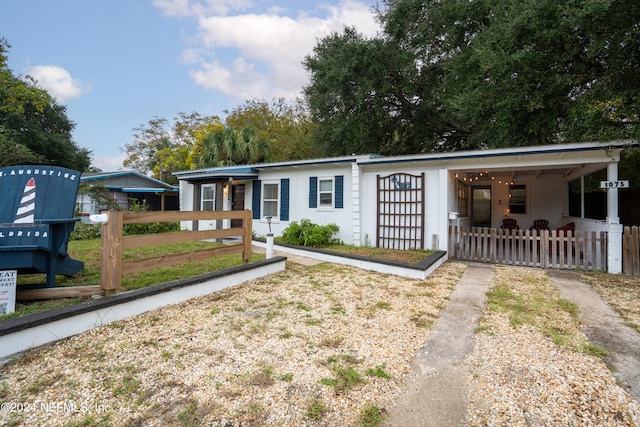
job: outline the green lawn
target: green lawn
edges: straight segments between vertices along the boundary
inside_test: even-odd
[[[191,277],[240,265],[242,264],[242,254],[234,254],[192,262],[123,275],[122,284],[124,290],[131,290]],[[71,257],[84,262],[85,266],[81,272],[72,277],[57,276],[57,286],[95,286],[100,284],[100,238],[90,240],[70,240],[68,248]],[[333,245],[323,249],[332,251],[415,264],[433,252],[421,250],[399,250],[381,249],[348,245]],[[203,249],[221,247],[222,243],[196,241],[183,243],[153,246],[126,250],[123,256],[124,260],[142,259],[156,256],[188,252]],[[17,302],[15,314],[0,316],[0,321],[11,318],[77,303],[90,298],[65,298],[56,300]],[[46,275],[40,274],[19,275],[18,284],[44,283]],[[253,253],[250,262],[264,259],[264,255]]]
[[[399,250],[358,246],[348,245],[331,245],[324,248],[325,250],[345,253],[349,254],[400,262],[408,264],[416,264],[423,260],[434,252],[429,250]]]
[[[142,271],[122,276],[122,286],[124,290],[131,290],[191,277],[240,265],[242,264],[242,254],[233,254],[199,261]],[[68,251],[72,258],[83,261],[85,265],[81,272],[72,277],[57,276],[57,286],[94,286],[100,284],[100,266],[101,252],[99,239],[91,240],[73,240],[69,242]],[[223,245],[219,243],[199,241],[131,249],[124,252],[123,259],[132,260],[218,247]],[[0,316],[0,320],[11,318],[64,306],[80,302],[91,297],[82,298],[65,298],[56,300],[20,302],[16,303],[16,311],[11,315]],[[18,284],[45,283],[45,274],[33,274],[31,275],[19,275]],[[263,254],[253,254],[249,262],[254,262],[265,258]]]

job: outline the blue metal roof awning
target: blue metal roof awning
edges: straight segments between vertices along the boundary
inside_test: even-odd
[[[178,188],[171,188],[173,189],[165,188],[140,188],[138,187],[130,188],[125,187],[118,190],[125,193],[178,193]]]
[[[174,173],[174,176],[178,177],[178,179],[189,181],[196,181],[216,179],[221,180],[229,180],[258,179],[258,172],[256,168],[243,166],[239,167],[231,166],[233,167],[221,167],[179,172]]]

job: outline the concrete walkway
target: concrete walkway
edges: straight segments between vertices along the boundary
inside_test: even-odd
[[[468,388],[472,376],[471,369],[463,363],[463,359],[473,351],[475,330],[486,304],[486,294],[493,277],[494,267],[488,264],[470,264],[452,293],[447,306],[434,326],[424,346],[417,354],[413,362],[413,366],[402,395],[398,399],[398,404],[390,410],[386,426],[463,426],[467,415]]]
[[[640,401],[640,333],[625,325],[623,319],[587,284],[581,281],[572,272],[549,270],[549,275],[564,298],[578,305],[581,327],[590,343],[603,347],[609,352],[605,361],[612,369],[614,375],[627,390],[636,400]]]
[[[388,426],[422,426],[464,426],[467,414],[468,390],[472,375],[471,368],[464,363],[464,358],[473,351],[475,330],[486,303],[486,294],[493,277],[493,266],[488,264],[470,264],[452,294],[449,303],[431,331],[423,348],[417,353],[404,390],[398,398],[397,405],[389,410]],[[624,324],[623,319],[587,284],[579,280],[574,273],[566,271],[548,270],[549,276],[564,298],[578,305],[582,329],[590,343],[604,347],[609,353],[605,360],[613,369],[613,373],[633,397],[640,401],[640,334]]]
[[[287,260],[297,264],[308,266],[316,265],[325,262],[320,260],[315,259],[277,251],[274,251],[274,256],[282,256],[287,258]],[[265,253],[266,249],[260,246],[252,245],[252,251],[256,253]]]

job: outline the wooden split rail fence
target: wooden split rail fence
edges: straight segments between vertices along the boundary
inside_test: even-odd
[[[236,253],[242,253],[242,262],[247,263],[252,255],[252,216],[250,210],[238,210],[236,211],[173,211],[151,212],[107,211],[108,218],[106,223],[102,225],[102,239],[101,244],[102,254],[100,274],[101,289],[108,295],[121,289],[122,275],[143,270],[162,267]],[[139,235],[123,236],[123,224],[186,221],[221,221],[226,220],[242,219],[242,227],[187,231]],[[135,260],[123,260],[123,251],[127,249],[165,244],[226,238],[240,236],[241,242],[220,247]]]
[[[564,234],[546,230],[520,230],[512,231],[500,229],[479,227],[458,227],[450,226],[449,231],[449,255],[452,259],[531,267],[566,269],[598,270],[607,271],[607,232],[576,232],[568,231]]]

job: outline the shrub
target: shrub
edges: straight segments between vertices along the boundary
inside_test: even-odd
[[[86,223],[78,222],[75,226],[74,231],[70,235],[70,240],[86,240],[99,239],[101,235],[101,224]]]
[[[123,235],[134,235],[149,234],[162,233],[174,231],[178,231],[180,228],[179,222],[155,222],[157,223],[125,224],[123,227]],[[141,204],[140,202],[133,200],[129,210],[135,212],[143,212],[148,210],[148,206],[145,200]]]
[[[180,230],[180,222],[154,222],[156,223],[126,224],[123,227],[123,235],[131,235],[152,234],[176,231]],[[97,239],[101,237],[101,224],[85,223],[77,223],[74,231],[70,235],[70,240],[82,240]],[[147,211],[148,207],[145,201],[141,204],[134,201],[130,210],[136,212]]]
[[[125,224],[123,228],[123,235],[132,235],[149,234],[162,233],[174,231],[178,231],[180,229],[179,222],[163,222],[161,223],[155,223],[133,224]]]
[[[312,223],[309,219],[304,219],[299,222],[293,221],[283,232],[280,238],[281,241],[288,244],[317,247],[327,246],[331,244],[341,244],[341,240],[331,237],[339,231],[339,227],[333,223],[324,226]]]

